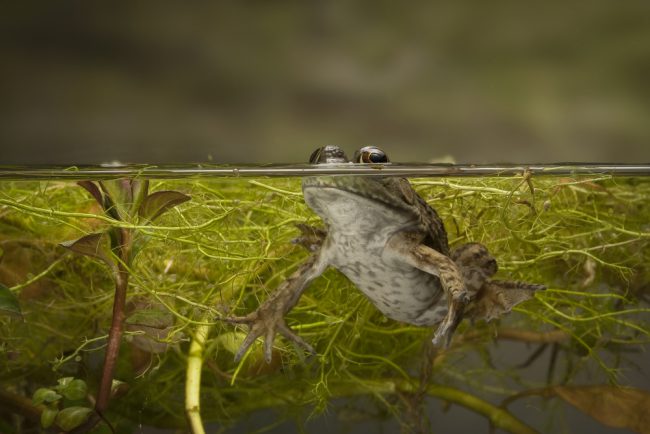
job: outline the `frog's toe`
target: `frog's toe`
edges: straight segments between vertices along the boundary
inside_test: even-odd
[[[433,339],[432,337],[432,342],[435,347],[447,347],[450,340],[450,338],[447,333],[442,332],[440,328],[439,328],[434,335]]]
[[[264,356],[266,363],[270,364],[272,360],[272,356],[273,344],[275,336],[275,330],[271,329],[267,330],[264,342]]]
[[[256,339],[262,335],[263,331],[261,328],[251,327],[251,329],[242,343],[239,348],[236,354],[234,359],[237,364],[247,352]],[[266,361],[270,363],[270,359]],[[268,338],[268,332],[267,334],[267,340]],[[272,343],[272,337],[271,340]]]
[[[265,359],[269,364],[271,361],[271,355],[272,345],[275,335],[275,327],[271,324],[257,311],[245,316],[235,316],[220,318],[224,321],[234,324],[247,324],[249,331],[235,355],[235,362],[239,362],[258,338],[264,336],[265,345],[264,350]]]
[[[231,324],[251,324],[254,320],[253,314],[248,314],[250,315],[242,316],[234,316],[222,317],[218,317],[215,319],[227,322]]]
[[[306,351],[313,355],[317,353],[312,346],[304,340],[298,335],[293,332],[286,324],[283,324],[278,327],[278,331],[287,339],[293,342]]]
[[[266,319],[261,318],[254,313],[243,317],[234,317],[224,318],[226,321],[237,324],[247,324],[249,327],[249,332],[235,355],[235,362],[239,362],[257,339],[263,336],[264,340],[264,357],[267,363],[272,363],[273,344],[275,337],[278,332],[290,341],[312,354],[316,353],[313,347],[292,331],[286,324],[282,318]]]
[[[445,317],[438,327],[431,342],[436,346],[441,346],[445,348],[449,347],[453,334],[463,318],[463,304],[452,303]]]
[[[446,348],[449,346],[455,327],[448,321],[444,321],[440,325],[436,331],[432,340],[433,345],[437,347],[441,347]]]

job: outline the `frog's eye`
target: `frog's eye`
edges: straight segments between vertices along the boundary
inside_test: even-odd
[[[311,155],[309,159],[309,164],[334,164],[349,163],[348,158],[340,147],[333,145],[329,145],[318,148]]]
[[[320,159],[321,154],[323,150],[322,146],[321,148],[316,149],[311,155],[309,158],[309,164],[318,164]]]
[[[384,151],[376,147],[372,146],[368,146],[362,148],[355,152],[354,161],[356,163],[388,163],[389,159]]]

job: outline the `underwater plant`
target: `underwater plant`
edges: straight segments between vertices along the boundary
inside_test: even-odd
[[[180,190],[193,199],[151,220],[133,212],[133,206],[105,207],[72,183],[63,181],[7,181],[0,183],[0,282],[7,288],[0,293],[0,428],[5,432],[36,431],[44,409],[30,400],[39,388],[52,389],[60,377],[84,380],[91,401],[77,404],[53,400],[57,408],[82,407],[99,398],[109,338],[117,282],[105,269],[122,265],[128,274],[128,294],[124,310],[125,329],[112,377],[123,382],[103,414],[117,432],[134,432],[139,425],[187,429],[189,415],[195,433],[205,425],[255,430],[294,422],[309,432],[310,421],[324,413],[337,414],[343,427],[370,420],[412,433],[444,423],[437,402],[478,414],[490,426],[514,433],[555,432],[566,428],[561,402],[584,411],[603,424],[647,433],[648,392],[626,378],[647,369],[633,364],[649,341],[650,180],[595,175],[578,177],[510,176],[477,179],[423,178],[410,180],[417,191],[438,211],[448,230],[451,247],[468,242],[484,243],[499,261],[500,276],[545,284],[548,289],[514,308],[511,315],[492,322],[462,323],[447,349],[428,350],[432,330],[385,319],[340,273],[330,269],[318,278],[287,317],[287,324],[313,345],[317,355],[307,358],[287,340],[275,340],[271,364],[265,363],[262,345],[256,342],[238,364],[232,360],[247,333],[214,318],[253,311],[310,253],[290,241],[301,234],[295,224],[320,225],[320,221],[305,205],[296,178],[151,180],[152,190]],[[275,409],[269,421],[248,419],[263,409]],[[121,246],[131,235],[133,240],[127,259]],[[96,186],[102,195],[120,183],[112,180],[113,187]],[[63,250],[57,242],[78,237]],[[537,420],[530,407],[546,418]]]
[[[89,192],[102,208],[105,214],[117,222],[125,223],[125,225],[115,224],[109,226],[106,230],[89,234],[77,239],[61,243],[62,246],[76,253],[90,257],[100,261],[108,267],[115,282],[115,290],[112,313],[112,320],[107,342],[101,379],[96,395],[95,412],[100,418],[108,407],[109,400],[114,389],[113,376],[118,357],[126,313],[125,311],[130,270],[133,258],[138,254],[138,225],[147,225],[171,208],[190,199],[186,194],[167,190],[148,193],[149,181],[134,179],[117,179],[97,182],[81,181],[78,184]],[[91,425],[99,421],[90,419]]]

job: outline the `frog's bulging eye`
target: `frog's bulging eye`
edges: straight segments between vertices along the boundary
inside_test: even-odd
[[[388,163],[389,159],[384,151],[376,147],[372,146],[368,146],[360,149],[356,151],[355,156],[353,161],[356,163]]]
[[[384,153],[369,153],[371,154],[367,155],[367,159],[374,163],[383,163],[389,161]]]
[[[328,145],[317,149],[312,153],[309,159],[309,164],[326,164],[333,163],[335,164],[348,163],[349,161],[347,157],[343,151],[337,146],[333,145]]]
[[[312,164],[317,164],[319,161],[321,153],[323,149],[322,147],[317,149],[311,154],[311,155],[309,158],[309,163]]]

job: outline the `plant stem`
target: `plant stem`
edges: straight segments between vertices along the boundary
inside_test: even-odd
[[[476,396],[457,389],[444,386],[434,385],[427,386],[427,394],[455,403],[469,409],[486,417],[493,426],[515,434],[536,434],[537,431],[528,426],[515,417],[508,411],[502,408],[496,406]]]
[[[122,264],[118,264],[118,270],[116,274],[115,294],[114,297],[112,321],[107,344],[102,374],[97,396],[97,400],[95,408],[99,413],[103,413],[107,408],[110,397],[113,378],[115,367],[119,353],[119,349],[121,341],[125,316],[125,312],[126,296],[128,284],[128,272]]]
[[[115,291],[113,307],[112,321],[108,339],[101,380],[98,391],[95,409],[101,416],[107,408],[111,395],[113,378],[120,347],[123,332],[125,317],[125,310],[126,298],[128,286],[129,274],[127,267],[130,262],[130,256],[133,237],[133,231],[124,228],[120,231],[121,239],[121,244],[118,248],[118,255],[120,260],[117,265],[117,270],[115,274]]]
[[[495,405],[468,392],[451,387],[435,384],[431,384],[424,387],[423,392],[428,396],[461,406],[485,417],[493,427],[515,434],[539,434],[536,430],[527,425],[505,408]],[[332,399],[369,395],[382,395],[409,394],[418,393],[421,389],[420,379],[416,378],[405,379],[401,378],[386,378],[381,380],[353,381],[329,381],[327,387]],[[262,409],[282,407],[287,405],[289,395],[275,394],[268,393],[258,396],[253,400],[249,400],[239,403],[238,414],[246,414]],[[308,401],[314,398],[308,390],[303,394],[296,390],[295,399]]]
[[[191,430],[192,434],[205,434],[205,432],[200,412],[200,403],[201,373],[203,361],[203,353],[210,326],[208,325],[201,325],[196,328],[194,336],[189,349],[187,363],[186,379],[185,398],[185,408],[186,414]]]
[[[104,414],[107,409],[112,393],[112,387],[115,368],[118,359],[125,318],[125,308],[129,277],[128,264],[130,264],[130,257],[133,238],[133,230],[121,228],[120,233],[120,245],[116,248],[119,259],[114,273],[115,289],[111,327],[109,333],[100,383],[98,388],[94,414],[82,425],[74,429],[71,433],[85,433],[90,431],[102,420],[108,421],[104,418]]]
[[[42,408],[33,405],[31,400],[21,395],[5,390],[0,389],[0,413],[7,411],[21,416],[40,427]],[[47,429],[41,428],[42,432],[48,432],[57,433],[62,432],[61,428],[55,423]]]
[[[42,411],[41,409],[33,405],[31,400],[15,393],[0,389],[0,409],[9,411],[11,413],[20,415],[33,422],[40,425],[40,419]]]
[[[486,417],[493,426],[515,434],[537,434],[537,431],[525,424],[505,409],[490,403],[470,393],[450,387],[433,384],[425,387],[425,393],[430,396],[438,398],[448,402],[457,404]],[[413,380],[394,379],[376,382],[352,383],[329,383],[329,389],[334,396],[354,396],[367,393],[392,394],[396,392],[411,393],[417,392],[420,386],[419,381]]]

